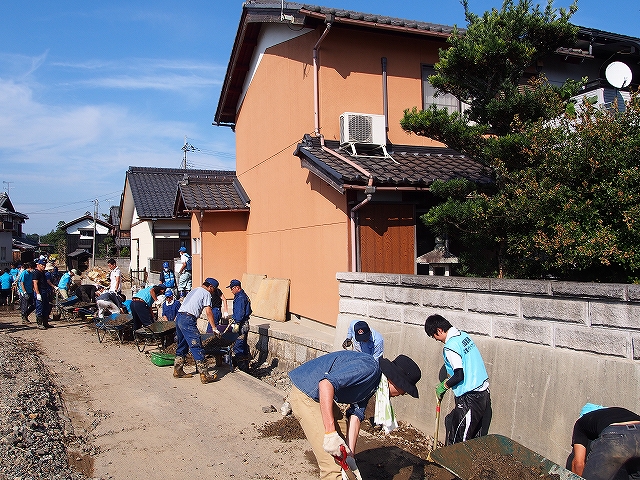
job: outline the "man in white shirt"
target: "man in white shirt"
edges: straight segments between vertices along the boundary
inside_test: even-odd
[[[112,258],[108,260],[107,264],[110,271],[109,280],[110,278],[110,283],[109,290],[110,292],[121,293],[122,288],[121,281],[121,272],[116,263],[115,259]]]

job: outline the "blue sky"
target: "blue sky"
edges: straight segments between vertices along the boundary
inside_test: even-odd
[[[99,201],[99,213],[106,213],[111,205],[118,205],[128,166],[180,167],[184,138],[200,151],[188,154],[188,163],[195,168],[234,169],[235,136],[229,127],[213,127],[212,122],[242,8],[242,0],[135,1],[113,0],[107,2],[31,0],[27,2],[1,2],[0,63],[0,189],[8,191],[15,208],[30,217],[24,226],[25,233],[49,233],[60,220],[68,222],[93,210],[94,198]],[[385,1],[339,0],[310,3],[339,8],[465,27],[463,8],[457,0]],[[578,13],[572,18],[574,24],[639,37],[640,5],[636,0],[617,0],[607,5],[598,0],[580,0]],[[472,12],[479,14],[502,3],[492,0],[468,0]],[[554,7],[569,7],[569,0],[555,1]]]

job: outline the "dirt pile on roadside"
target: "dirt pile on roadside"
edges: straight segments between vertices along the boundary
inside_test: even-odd
[[[82,440],[74,437],[70,422],[65,422],[60,392],[52,381],[34,346],[20,341],[7,335],[0,335],[0,478],[15,479],[19,478],[44,479],[60,479],[83,480],[88,477],[76,472],[69,466],[67,445],[73,445],[81,451]],[[82,454],[73,453],[74,458],[82,457]]]

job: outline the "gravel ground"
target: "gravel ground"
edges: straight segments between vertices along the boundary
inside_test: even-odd
[[[56,479],[66,479],[81,480],[87,477],[72,470],[69,465],[68,453],[74,448],[85,443],[81,439],[75,438],[70,422],[65,416],[62,402],[58,388],[52,382],[34,346],[22,342],[6,334],[0,334],[0,341],[0,479]]]

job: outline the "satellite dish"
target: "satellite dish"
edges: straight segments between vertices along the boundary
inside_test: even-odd
[[[605,72],[605,76],[608,82],[614,87],[619,89],[628,86],[631,82],[632,76],[632,72],[629,66],[622,62],[616,61],[607,66]]]

